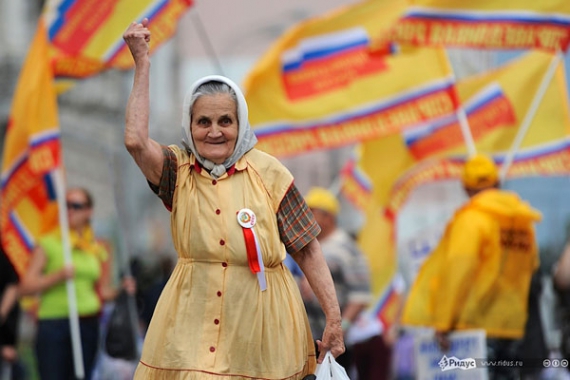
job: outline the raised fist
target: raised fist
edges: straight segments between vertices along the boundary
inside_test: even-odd
[[[127,29],[123,35],[123,38],[129,49],[135,61],[140,58],[148,56],[149,52],[149,45],[151,34],[149,29],[147,28],[148,24],[148,19],[144,18],[140,23],[136,22],[132,22]]]

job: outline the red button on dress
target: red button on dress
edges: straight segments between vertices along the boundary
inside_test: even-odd
[[[217,319],[215,319],[214,322],[217,326],[219,324],[219,320]]]
[[[222,238],[219,243],[221,244],[219,245],[223,245],[221,246],[225,245],[225,242]]]
[[[215,351],[215,347],[211,346],[213,347],[210,347],[210,352],[214,352]]]
[[[216,180],[212,180],[212,185],[216,185],[217,183],[217,181]]]
[[[217,212],[215,213],[219,215],[221,212],[220,208],[219,210],[218,208],[215,212]]]
[[[222,265],[223,267],[227,267],[229,265],[225,262],[223,262]]]
[[[222,293],[221,291],[218,291],[217,294],[218,297],[221,297]]]

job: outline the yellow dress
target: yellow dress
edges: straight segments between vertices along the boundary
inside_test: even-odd
[[[195,158],[175,146],[170,146],[178,158],[178,171],[171,218],[173,242],[180,258],[158,302],[145,339],[141,358],[134,379],[219,380],[256,379],[301,379],[316,369],[314,346],[305,311],[296,282],[283,263],[286,254],[284,246],[279,237],[276,215],[280,202],[293,180],[291,174],[274,158],[254,149],[249,152],[236,163],[236,172],[230,176],[225,174],[215,181],[205,170],[190,169]],[[261,250],[266,273],[267,289],[261,292],[257,277],[249,270],[243,231],[237,220],[237,212],[244,208],[252,209],[256,217],[255,231]]]

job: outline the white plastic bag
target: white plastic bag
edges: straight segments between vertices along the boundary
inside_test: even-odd
[[[347,374],[345,368],[338,364],[333,356],[329,350],[326,354],[324,359],[322,363],[317,365],[316,371],[315,375],[316,375],[317,380],[350,380]]]

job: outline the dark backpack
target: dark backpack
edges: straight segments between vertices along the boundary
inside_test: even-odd
[[[108,355],[114,358],[118,358],[128,360],[133,360],[138,358],[137,338],[136,331],[138,331],[137,326],[132,326],[137,317],[136,315],[132,316],[129,304],[129,296],[125,291],[121,291],[119,295],[115,301],[115,305],[111,314],[107,327],[104,342],[104,348]]]

